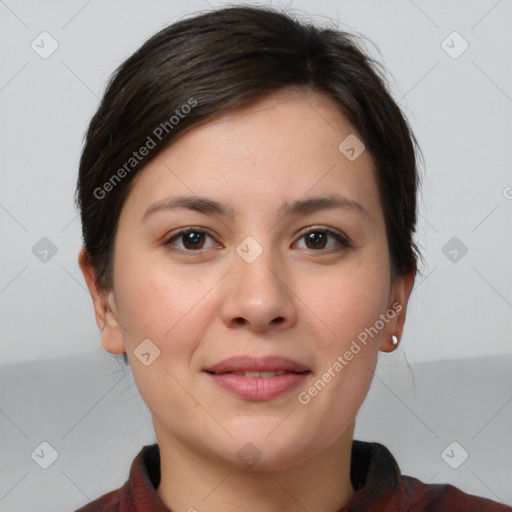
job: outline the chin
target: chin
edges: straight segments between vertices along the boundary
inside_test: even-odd
[[[228,441],[230,445],[231,461],[241,468],[260,470],[278,470],[290,468],[302,462],[308,458],[307,452],[311,452],[312,447],[309,437],[306,433],[301,435],[290,430],[291,425],[284,426],[282,419],[270,422],[263,420],[249,423],[245,421],[238,425],[236,429],[228,429],[234,437]]]

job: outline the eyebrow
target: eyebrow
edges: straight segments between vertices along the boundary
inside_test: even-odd
[[[352,211],[361,215],[369,222],[370,216],[364,207],[358,202],[337,194],[330,195],[306,198],[284,203],[279,210],[282,215],[293,215],[306,214],[321,210],[335,208],[340,208],[348,211]],[[172,211],[178,209],[187,209],[207,215],[219,215],[225,217],[234,216],[235,210],[228,206],[211,199],[197,195],[195,196],[177,196],[173,198],[158,201],[149,206],[142,218],[143,220],[159,211]]]

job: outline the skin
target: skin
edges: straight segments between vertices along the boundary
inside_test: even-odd
[[[114,251],[113,289],[100,291],[85,250],[80,253],[79,262],[93,298],[103,346],[111,354],[127,353],[137,387],[152,415],[161,455],[161,483],[156,492],[171,510],[248,511],[300,511],[334,512],[355,494],[350,478],[350,456],[356,415],[370,387],[379,351],[392,351],[391,334],[401,338],[413,274],[392,278],[384,218],[371,158],[367,150],[351,162],[338,149],[340,142],[355,131],[331,100],[313,91],[298,93],[290,91],[272,95],[257,104],[190,130],[150,162],[137,177],[121,213]],[[312,371],[302,386],[269,401],[244,400],[218,387],[202,369],[234,355],[264,356],[277,353],[303,363]],[[393,317],[308,404],[299,403],[298,393],[308,389],[351,345],[356,337],[396,303],[402,306],[401,312]],[[142,219],[145,211],[154,203],[174,196],[195,194],[213,199],[235,210],[232,217],[197,212],[187,209],[161,210]],[[284,216],[278,211],[283,202],[339,193],[364,207],[369,218],[352,209],[334,208]],[[246,263],[235,249],[249,235],[264,249],[254,262]],[[133,353],[143,339],[150,339],[161,354],[147,367]],[[182,236],[166,247],[165,243],[181,229],[191,226],[209,231],[192,246]],[[236,454],[249,441],[261,452],[261,460],[249,468]],[[304,237],[305,229],[312,226],[326,245],[314,246]],[[330,236],[325,238],[327,230],[343,233],[351,242],[346,248]]]

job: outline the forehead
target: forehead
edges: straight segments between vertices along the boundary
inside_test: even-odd
[[[274,206],[277,211],[284,202],[309,195],[319,195],[336,191],[355,201],[365,203],[368,211],[379,207],[378,194],[373,168],[373,159],[367,150],[354,159],[350,153],[344,153],[347,139],[358,152],[364,147],[360,137],[333,100],[315,92],[293,92],[287,91],[274,94],[250,106],[225,115],[193,128],[164,150],[142,170],[134,180],[134,185],[128,200],[130,207],[140,211],[150,202],[181,194],[207,196],[226,203],[235,210],[251,207],[253,211]]]

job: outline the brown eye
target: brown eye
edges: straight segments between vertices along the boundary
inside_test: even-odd
[[[321,232],[312,232],[304,236],[306,241],[306,245],[308,249],[324,249],[327,242],[327,237],[325,233]]]
[[[303,240],[306,249],[314,251],[320,251],[324,250],[330,252],[350,247],[348,240],[340,234],[330,230],[313,228],[315,229],[311,229],[300,237],[299,242]]]
[[[193,250],[202,248],[204,244],[204,233],[194,232],[190,232],[180,236],[182,241],[185,248]]]
[[[207,248],[205,245],[207,238],[213,239],[209,234],[202,230],[189,228],[189,229],[181,231],[170,238],[165,244],[167,246],[171,246],[184,251],[192,252]]]

